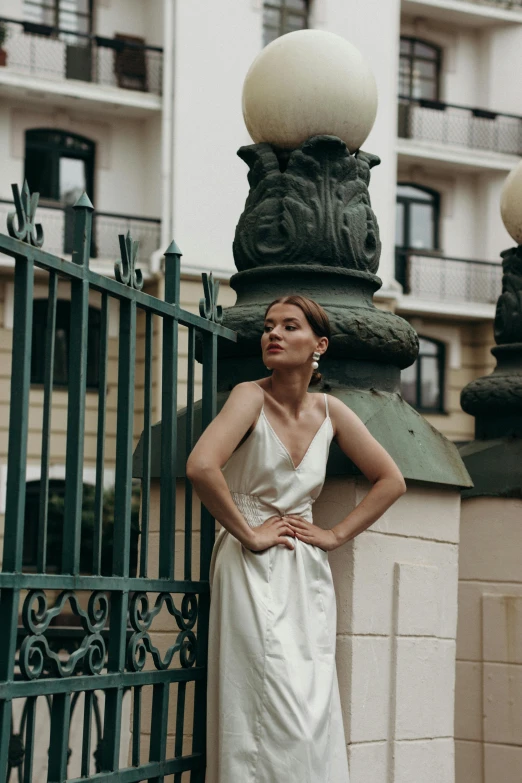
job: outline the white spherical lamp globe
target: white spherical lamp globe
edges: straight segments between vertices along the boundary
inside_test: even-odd
[[[246,76],[243,89],[243,115],[248,132],[255,143],[266,142],[282,148],[294,149],[312,136],[326,134],[340,137],[352,153],[359,149],[371,131],[377,111],[377,91],[374,76],[358,49],[341,36],[318,30],[301,30],[283,35],[264,48],[254,61]]]
[[[507,231],[517,244],[522,244],[522,161],[509,174],[504,184],[501,196],[501,216]]]

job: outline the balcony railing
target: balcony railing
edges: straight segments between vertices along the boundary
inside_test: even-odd
[[[3,48],[7,51],[7,69],[21,74],[39,76],[51,79],[71,79],[161,95],[163,50],[159,47],[148,46],[135,37],[120,35],[111,38],[74,32],[46,25],[0,17],[0,24],[7,26],[8,36]]]
[[[495,7],[500,8],[504,10],[513,10],[522,11],[522,0],[466,0],[466,2],[472,2],[477,5],[483,5],[491,7]]]
[[[522,116],[500,113],[427,99],[414,99],[399,95],[398,137],[438,143],[444,145],[458,146],[514,155],[522,155]]]
[[[119,257],[120,251],[117,234],[126,234],[128,230],[134,239],[139,241],[138,258],[143,265],[148,264],[152,253],[160,247],[160,220],[96,211],[93,217],[93,237],[91,247],[91,258],[113,261]],[[45,225],[45,251],[57,255],[68,255],[72,253],[73,232],[74,220],[72,207],[50,206],[38,206],[37,221]],[[7,200],[0,199],[0,229],[6,225],[7,213],[14,211],[14,204]]]
[[[498,263],[441,256],[436,251],[406,250],[396,248],[396,279],[403,287],[403,292],[417,298],[440,302],[461,302],[495,304],[500,294],[502,287],[502,265]]]

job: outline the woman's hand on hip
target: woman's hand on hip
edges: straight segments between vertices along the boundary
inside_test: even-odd
[[[319,547],[325,551],[330,551],[334,549],[339,545],[335,535],[332,530],[325,530],[305,520],[302,516],[289,514],[283,517],[292,530],[296,538],[307,544]]]
[[[279,516],[272,516],[262,524],[252,529],[252,542],[247,546],[251,551],[260,552],[277,545],[283,545],[292,550],[294,549],[294,545],[286,536],[295,537],[294,531],[288,520]]]

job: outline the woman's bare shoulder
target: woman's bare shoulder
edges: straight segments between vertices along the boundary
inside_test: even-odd
[[[243,409],[247,408],[253,410],[260,409],[264,400],[264,390],[254,382],[247,381],[239,383],[233,387],[222,410],[237,410],[238,406]]]

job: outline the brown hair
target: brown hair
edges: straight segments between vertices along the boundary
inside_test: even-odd
[[[300,295],[287,295],[276,299],[271,302],[266,309],[264,316],[265,318],[272,307],[277,304],[287,304],[294,305],[300,308],[315,335],[319,337],[327,337],[330,341],[331,335],[331,329],[329,319],[325,310],[315,301],[307,297]],[[314,369],[309,385],[316,385],[320,383],[322,379],[321,373]]]

